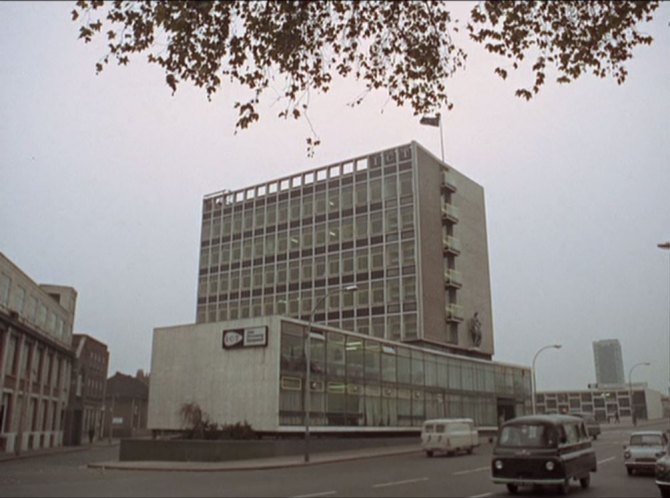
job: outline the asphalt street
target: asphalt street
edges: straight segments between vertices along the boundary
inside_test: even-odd
[[[492,496],[508,496],[505,486],[491,484],[489,471],[491,444],[485,444],[477,449],[473,455],[428,458],[420,452],[311,466],[295,466],[277,469],[218,472],[166,472],[135,470],[106,470],[89,468],[87,464],[117,459],[118,446],[96,446],[80,451],[0,462],[0,496],[130,496],[206,496],[241,497],[254,496],[306,498],[327,496],[382,497],[416,496],[437,497],[462,496],[476,498]],[[591,487],[584,491],[574,482],[569,495],[596,497],[660,497],[652,476],[628,476],[623,464],[623,445],[632,429],[609,427],[594,444],[598,459],[598,472],[592,475]],[[550,496],[556,492],[552,489],[521,488],[520,496]],[[658,427],[650,426],[644,428],[666,429],[666,425],[658,423]]]

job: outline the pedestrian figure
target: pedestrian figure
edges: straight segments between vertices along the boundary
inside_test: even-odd
[[[88,431],[89,441],[90,445],[91,443],[92,445],[95,432],[93,427],[90,427]]]
[[[618,411],[615,414],[615,419],[616,423],[620,423],[620,419]]]

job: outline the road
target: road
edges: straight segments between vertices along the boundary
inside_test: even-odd
[[[505,486],[491,484],[489,468],[491,445],[487,444],[478,448],[473,455],[427,458],[420,452],[401,455],[335,463],[313,466],[266,470],[223,472],[172,472],[101,470],[86,468],[88,463],[116,460],[119,447],[93,447],[79,452],[58,454],[4,462],[0,462],[0,496],[73,496],[157,496],[288,497],[301,498],[339,496],[364,497],[402,497],[406,496],[437,497],[462,496],[476,498],[495,496],[508,496]],[[623,465],[623,446],[631,429],[610,429],[604,431],[594,444],[599,462],[598,472],[592,475],[591,488],[583,490],[574,482],[569,495],[591,497],[660,497],[652,476],[628,476]],[[551,496],[555,490],[522,488],[519,496]],[[666,429],[663,424],[644,428]]]

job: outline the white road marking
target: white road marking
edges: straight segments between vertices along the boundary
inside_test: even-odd
[[[469,498],[482,498],[493,495],[492,491],[487,493],[485,493],[477,495],[470,496]]]
[[[616,459],[617,458],[613,456],[599,461],[597,463],[600,465]]]
[[[291,498],[308,498],[321,496],[325,496],[332,495],[336,493],[336,491],[327,491],[323,492],[309,494],[297,495]]]
[[[487,470],[491,467],[488,466],[484,466],[486,467],[481,467],[479,468],[462,471],[452,473],[454,474],[452,475],[463,475],[482,471]]]
[[[421,478],[411,479],[400,481],[391,482],[376,484],[371,487],[375,488],[379,488],[392,486],[412,483],[424,481],[428,480],[428,477],[423,477]]]

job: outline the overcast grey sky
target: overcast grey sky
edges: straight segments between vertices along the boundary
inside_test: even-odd
[[[304,138],[310,133],[306,123],[276,119],[279,108],[264,100],[261,123],[234,136],[234,100],[242,95],[237,88],[225,87],[209,103],[202,91],[182,85],[173,98],[160,69],[138,57],[126,68],[109,67],[97,77],[93,66],[103,54],[101,46],[77,41],[78,27],[70,19],[71,3],[1,2],[0,17],[0,250],[37,282],[70,285],[79,291],[75,332],[91,334],[107,344],[111,352],[110,373],[149,370],[153,327],[194,322],[202,196],[226,188],[231,190],[415,140],[440,155],[438,129],[421,125],[408,108],[395,108],[382,92],[372,94],[359,109],[345,106],[363,89],[353,81],[339,82],[328,95],[311,95],[311,120],[323,143],[313,158],[306,158]],[[670,255],[656,246],[670,237],[670,4],[665,3],[644,30],[656,37],[652,46],[636,49],[625,85],[588,76],[563,87],[550,81],[534,100],[526,102],[514,97],[516,77],[504,82],[493,75],[495,59],[469,44],[468,68],[448,83],[455,109],[444,120],[446,162],[484,186],[486,197],[496,360],[529,365],[538,348],[558,341],[564,348],[544,352],[537,360],[538,389],[579,389],[595,379],[591,341],[617,337],[622,343],[626,376],[634,363],[649,361],[653,366],[636,368],[634,378],[667,393],[669,373]],[[469,6],[455,5],[460,13]]]

